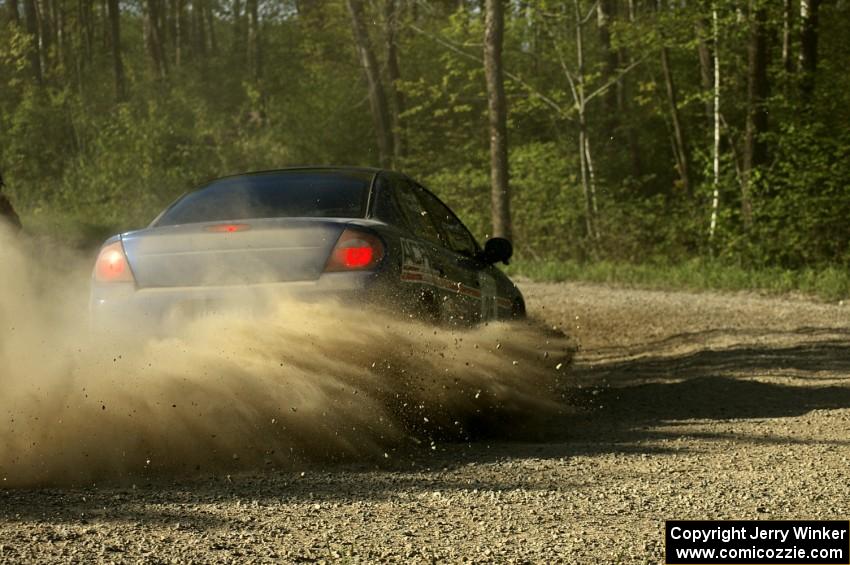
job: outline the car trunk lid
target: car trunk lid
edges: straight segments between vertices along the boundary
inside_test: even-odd
[[[345,221],[300,218],[294,219],[246,220],[230,223],[212,223],[190,224],[148,229],[126,234],[121,238],[138,286],[144,287],[214,286],[314,280],[320,276],[335,242],[345,227]]]

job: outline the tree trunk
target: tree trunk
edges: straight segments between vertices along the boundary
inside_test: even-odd
[[[677,99],[677,93],[670,68],[669,61],[669,49],[665,46],[661,48],[661,55],[662,69],[665,82],[667,96],[673,128],[677,166],[682,186],[688,195],[692,194],[691,184],[689,174],[689,159],[684,131],[680,117]]]
[[[579,134],[578,147],[581,179],[585,202],[587,235],[591,243],[592,255],[596,254],[598,249],[599,235],[597,224],[597,211],[595,183],[594,176],[590,173],[591,163],[589,157],[591,153],[586,116],[586,107],[584,87],[584,74],[585,68],[582,23],[582,12],[579,0],[573,0],[574,7],[576,47],[576,62],[577,66],[574,90],[573,94],[579,122]]]
[[[101,36],[103,50],[110,51],[111,47],[110,22],[108,4],[109,0],[96,0],[98,3],[100,8],[97,14],[101,24],[100,28],[104,30],[104,32]]]
[[[597,15],[597,26],[603,61],[600,80],[602,84],[606,84],[614,77],[617,70],[617,51],[612,49],[611,34],[611,26],[613,15],[614,2],[610,0],[599,0],[596,7]],[[613,138],[618,121],[618,92],[622,89],[619,80],[615,88],[610,88],[603,94],[604,118],[604,135],[606,140]]]
[[[118,0],[108,0],[108,12],[110,27],[110,39],[112,55],[115,95],[118,102],[126,100],[126,89],[124,71],[122,59],[120,33],[120,21],[119,4]]]
[[[59,5],[62,0],[45,0],[45,13],[47,18],[50,41],[50,45],[58,45],[60,38],[60,27],[59,27],[61,20],[60,7]]]
[[[241,48],[244,43],[244,30],[241,0],[233,0],[233,28],[232,51],[233,53],[237,53],[241,52]]]
[[[404,98],[399,88],[400,74],[397,55],[397,45],[398,13],[396,9],[396,0],[384,0],[384,11],[386,30],[386,50],[388,83],[390,95],[390,102],[393,138],[393,157],[394,163],[396,166],[404,155],[404,147],[400,115],[404,112]]]
[[[752,203],[751,199],[754,169],[766,163],[766,147],[762,137],[767,130],[768,118],[765,103],[768,95],[766,18],[766,9],[759,5],[759,0],[750,0],[750,24],[748,48],[747,99],[747,108],[743,162],[743,177],[741,201],[744,225],[750,227],[752,223]]]
[[[43,80],[43,75],[41,51],[41,42],[39,38],[39,29],[37,11],[35,0],[24,0],[25,13],[27,34],[30,36],[32,43],[29,53],[30,59],[30,63],[35,80],[38,84],[42,84]]]
[[[174,38],[175,52],[174,58],[176,67],[180,67],[183,63],[186,57],[187,41],[188,35],[188,20],[186,12],[186,4],[185,0],[173,0],[176,11],[174,21],[175,34]]]
[[[169,72],[169,62],[167,44],[168,46],[168,23],[167,0],[151,0],[156,5],[156,14],[153,20],[155,33],[155,44],[158,56],[161,63],[161,77],[166,78]]]
[[[7,0],[7,17],[9,22],[15,25],[19,25],[20,21],[19,9],[18,0]]]
[[[52,35],[50,16],[51,11],[50,9],[49,0],[36,0],[36,17],[38,33],[40,64],[43,73],[49,72],[49,59]]]
[[[597,204],[596,193],[596,180],[590,146],[589,137],[585,134],[584,145],[584,153],[587,165],[588,177],[591,186],[592,204],[594,214],[597,218],[599,213]]]
[[[511,226],[507,135],[507,110],[502,63],[502,56],[504,25],[504,11],[503,0],[486,0],[485,14],[484,61],[488,99],[490,148],[491,198],[491,210],[494,236],[499,237],[511,238],[512,234]]]
[[[202,13],[203,9],[202,5],[205,0],[191,0],[191,16],[190,14],[193,57],[201,63],[202,69],[206,64],[206,40],[205,27]]]
[[[81,38],[84,55],[83,56],[86,63],[89,64],[92,62],[94,42],[94,33],[93,10],[92,0],[78,0],[79,4],[79,11],[78,15],[81,31]]]
[[[167,75],[167,61],[165,57],[163,37],[161,25],[162,19],[160,15],[161,9],[161,0],[146,0],[145,4],[144,23],[145,41],[155,75],[159,78],[164,79]]]
[[[259,25],[258,0],[247,0],[246,7],[248,14],[248,60],[252,78],[255,83],[259,82],[262,76],[262,56],[260,30]]]
[[[626,131],[633,176],[638,179],[643,176],[643,161],[637,132],[634,121],[627,119]],[[623,116],[630,116],[630,109],[629,99],[627,95],[630,83],[628,75],[622,75],[618,83],[618,98],[617,111]],[[631,63],[631,58],[625,46],[619,49],[619,64],[620,68],[627,68]],[[627,17],[630,23],[634,23],[635,17],[633,2],[629,0]]]
[[[720,166],[720,144],[721,140],[720,133],[720,72],[719,49],[719,34],[717,9],[715,5],[712,10],[713,32],[713,71],[714,84],[713,107],[713,186],[713,193],[710,226],[709,231],[709,242],[713,241],[716,229],[719,206]]]
[[[794,71],[794,63],[792,55],[792,39],[793,19],[792,0],[784,0],[783,5],[783,20],[782,43],[782,55],[783,67],[786,72],[791,73]]]
[[[218,46],[214,26],[214,16],[211,4],[209,2],[205,2],[204,9],[206,23],[208,30],[209,45],[210,53],[215,56],[218,52]]]
[[[712,91],[713,87],[712,72],[712,58],[708,35],[707,24],[700,15],[696,22],[695,29],[698,43],[697,47],[700,65],[700,75],[702,87],[705,98],[705,112],[707,123],[711,124],[713,117],[713,110]]]
[[[582,108],[579,112],[579,156],[581,180],[585,204],[585,210],[586,228],[588,237],[592,243],[594,255],[596,251],[596,243],[599,238],[596,223],[596,213],[597,207],[595,202],[594,191],[592,188],[587,157],[589,153],[589,144],[587,140],[587,132],[586,117]]]
[[[393,143],[388,104],[381,80],[381,73],[370,42],[364,19],[362,0],[347,0],[348,9],[351,17],[355,41],[362,67],[366,76],[371,110],[377,140],[379,155],[379,160],[381,167],[390,167],[393,153]]]
[[[66,42],[66,14],[64,0],[54,0],[53,5],[54,25],[57,49],[57,58],[61,66],[66,66],[67,47]]]
[[[815,87],[815,73],[817,69],[818,49],[818,27],[819,7],[821,0],[801,0],[800,8],[801,30],[801,39],[799,65],[801,73],[800,86],[802,98],[805,104],[810,103]]]
[[[164,13],[167,13],[166,32],[168,39],[167,43],[169,51],[168,54],[169,59],[177,66],[177,61],[176,57],[178,37],[177,23],[178,17],[178,0],[162,0],[165,2]]]

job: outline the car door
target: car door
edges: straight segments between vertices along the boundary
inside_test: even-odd
[[[403,284],[415,285],[418,290],[417,300],[423,301],[425,306],[435,318],[448,319],[452,314],[445,306],[450,293],[444,280],[444,259],[441,249],[441,236],[430,215],[416,194],[416,184],[404,177],[394,177],[389,179],[395,204],[406,225],[408,236],[400,239],[402,259],[400,277]]]
[[[497,291],[496,282],[477,258],[480,248],[470,232],[450,209],[434,195],[423,187],[416,185],[414,189],[429,216],[438,230],[439,244],[437,251],[439,257],[437,265],[442,284],[446,290],[445,307],[451,320],[463,323],[473,323],[483,319],[494,319],[497,315],[496,299]]]

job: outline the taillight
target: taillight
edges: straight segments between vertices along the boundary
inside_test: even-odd
[[[338,239],[325,268],[325,272],[333,272],[371,269],[377,265],[383,257],[384,251],[384,246],[382,242],[377,236],[352,229],[346,229]]]
[[[122,245],[121,241],[117,241],[102,248],[97,258],[94,270],[94,277],[97,282],[134,282],[134,277]]]

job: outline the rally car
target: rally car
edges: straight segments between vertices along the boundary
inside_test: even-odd
[[[141,319],[156,324],[233,310],[263,314],[284,296],[306,301],[331,298],[347,306],[380,306],[438,323],[472,324],[485,320],[524,317],[526,308],[520,291],[494,264],[509,261],[513,249],[508,239],[492,238],[482,247],[452,211],[426,188],[404,175],[386,169],[338,168],[296,168],[248,173],[218,179],[184,195],[163,211],[147,228],[110,237],[99,250],[92,276],[90,308],[95,327],[137,327]]]

